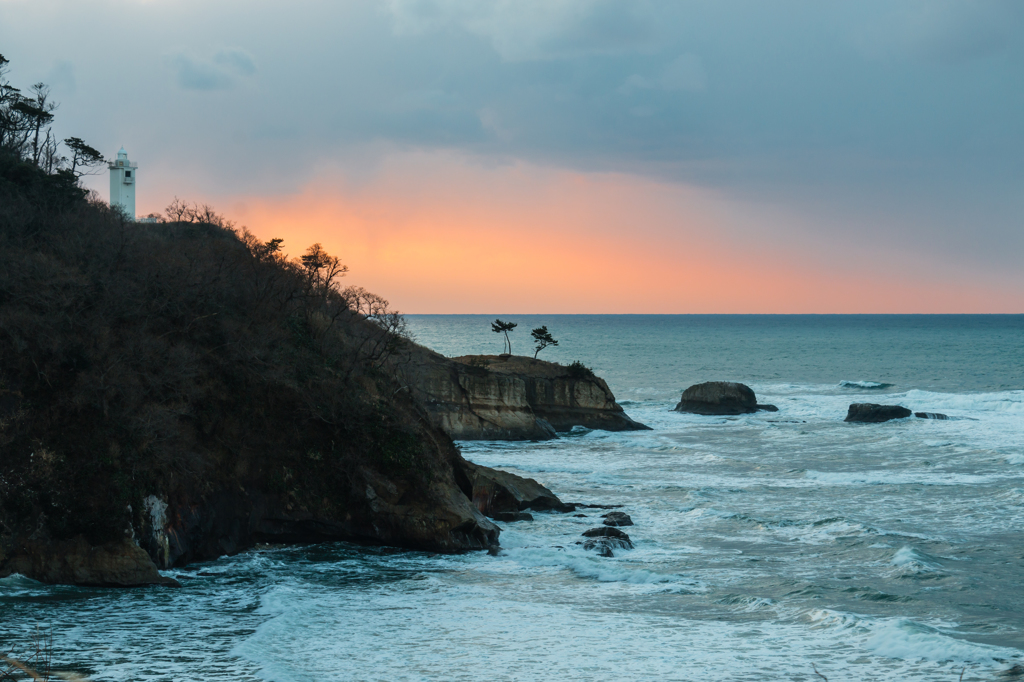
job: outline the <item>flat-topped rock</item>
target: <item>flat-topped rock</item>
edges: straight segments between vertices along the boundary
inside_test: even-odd
[[[844,421],[848,422],[871,423],[879,423],[891,420],[909,417],[912,413],[909,409],[896,405],[884,405],[869,403],[856,403],[849,406],[848,413]]]
[[[948,420],[951,418],[947,415],[942,413],[928,412],[915,412],[914,416],[921,419],[938,420]]]
[[[736,382],[712,381],[691,386],[682,393],[681,399],[675,408],[675,411],[705,415],[733,415],[753,413],[762,410],[776,412],[778,408],[773,405],[759,405],[753,390],[744,384]]]
[[[457,440],[543,440],[555,438],[557,433],[570,431],[576,426],[611,431],[644,430],[649,428],[633,420],[625,413],[604,381],[582,366],[567,366],[523,356],[507,355],[481,355],[447,358],[420,346],[408,346],[394,361],[394,367],[430,421]]]

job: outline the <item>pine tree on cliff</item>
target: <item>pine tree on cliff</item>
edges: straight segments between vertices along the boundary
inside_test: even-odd
[[[531,335],[536,344],[535,351],[535,360],[539,352],[549,346],[558,346],[558,341],[552,337],[546,326],[542,326],[531,331]]]
[[[495,333],[504,333],[507,350],[507,354],[511,355],[511,343],[507,332],[513,331],[516,326],[517,328],[517,323],[505,322],[497,318],[492,324],[492,331]]]

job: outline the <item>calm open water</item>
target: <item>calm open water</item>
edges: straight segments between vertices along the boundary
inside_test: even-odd
[[[0,648],[24,649],[36,624],[52,630],[58,661],[102,680],[820,680],[814,668],[831,680],[1024,680],[1024,316],[512,316],[514,352],[527,353],[529,329],[544,324],[561,343],[540,356],[565,363],[579,359],[605,377],[627,411],[654,431],[614,434],[580,429],[558,440],[539,443],[463,442],[466,458],[539,479],[566,501],[622,505],[637,524],[627,529],[637,548],[601,559],[575,545],[583,530],[600,524],[598,510],[583,510],[589,517],[536,513],[536,521],[502,525],[502,555],[435,556],[337,544],[251,552],[171,573],[185,588],[118,591],[44,586],[16,576],[0,582]],[[781,411],[725,419],[671,412],[686,385],[716,379],[746,382]],[[501,352],[501,340],[488,328],[492,316],[410,316],[418,341],[448,355]],[[848,404],[863,401],[895,403],[957,417],[949,421],[904,420],[876,425],[843,424]]]

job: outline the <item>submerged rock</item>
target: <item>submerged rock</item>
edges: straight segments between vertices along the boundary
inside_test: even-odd
[[[921,419],[940,420],[948,420],[951,418],[949,416],[941,413],[925,412],[915,412],[914,416]]]
[[[604,525],[613,527],[630,526],[634,525],[634,524],[629,515],[623,512],[611,512],[602,516]]]
[[[496,514],[504,512],[520,512],[528,509],[538,511],[550,510],[562,512],[574,511],[575,507],[564,503],[548,489],[533,479],[525,478],[463,460],[456,470],[456,479],[464,494],[469,497],[476,509],[485,515],[497,518]]]
[[[891,420],[905,418],[911,416],[912,412],[905,407],[894,405],[884,405],[869,403],[850,404],[845,422],[879,423]]]
[[[675,411],[705,415],[732,415],[752,413],[760,410],[767,411],[779,411],[774,405],[759,405],[753,390],[741,383],[733,382],[712,381],[691,386],[684,391],[679,402],[675,407]]]

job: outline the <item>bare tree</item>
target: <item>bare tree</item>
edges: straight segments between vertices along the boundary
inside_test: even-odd
[[[372,368],[379,368],[410,339],[405,318],[397,311],[391,309],[388,301],[379,295],[366,291],[363,287],[347,287],[340,292],[349,310],[368,321],[371,325],[363,332],[363,336],[356,350],[356,356],[361,362],[365,362]]]
[[[66,157],[62,156],[59,151],[59,144],[51,129],[47,129],[44,139],[40,146],[39,160],[37,165],[48,174],[54,173],[62,169],[67,161]]]
[[[165,209],[165,213],[169,221],[177,223],[184,222],[192,222],[189,219],[192,210],[191,205],[175,196],[173,201]]]
[[[32,97],[24,98],[14,105],[28,120],[31,127],[32,143],[32,162],[39,166],[41,152],[40,133],[47,129],[54,117],[53,113],[59,105],[49,100],[49,87],[40,81],[31,87]]]

